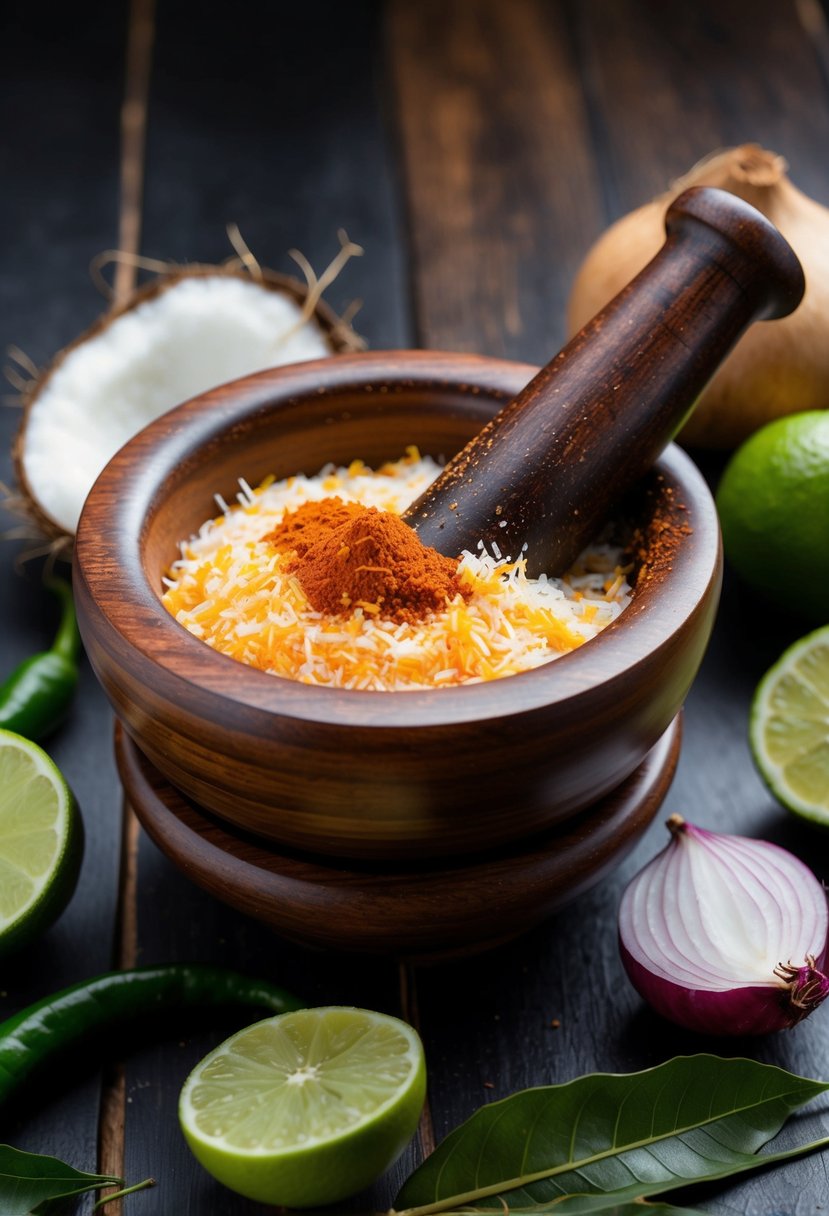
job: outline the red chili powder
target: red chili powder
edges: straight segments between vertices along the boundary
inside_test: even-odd
[[[458,575],[458,560],[445,557],[421,542],[415,532],[396,514],[332,498],[304,505],[288,515],[267,538],[282,551],[292,547],[297,553],[286,568],[296,574],[312,607],[319,612],[337,615],[347,614],[359,606],[371,614],[397,621],[419,621],[432,612],[442,610],[457,594],[469,599],[470,590],[464,587]]]
[[[301,557],[320,540],[329,535],[334,529],[361,514],[365,509],[359,504],[344,501],[333,495],[318,501],[309,501],[288,512],[274,529],[262,538],[282,553],[294,550]]]

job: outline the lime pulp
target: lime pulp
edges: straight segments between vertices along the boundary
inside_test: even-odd
[[[83,850],[83,833],[80,815],[73,796],[63,776],[48,755],[37,745],[9,731],[0,730],[0,957],[20,948],[49,926],[63,910],[75,889]]]
[[[371,1011],[342,1007],[326,1007],[288,1013],[259,1022],[231,1037],[198,1065],[183,1087],[178,1111],[182,1130],[197,1159],[218,1180],[239,1193],[263,1203],[294,1207],[311,1207],[336,1202],[368,1186],[399,1155],[415,1131],[425,1097],[425,1069],[422,1046],[416,1032],[403,1021]]]
[[[760,772],[779,801],[790,810],[805,818],[825,825],[829,824],[829,625],[802,638],[788,649],[760,682],[753,700],[750,724],[750,739],[754,757]]]

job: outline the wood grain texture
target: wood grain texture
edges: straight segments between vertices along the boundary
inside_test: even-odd
[[[143,205],[143,190],[147,115],[155,24],[155,0],[130,0],[125,73],[124,98],[120,113],[121,126],[120,191],[118,251],[128,256],[117,264],[114,282],[114,300],[119,303],[128,298],[135,285],[135,257],[139,254]]]
[[[639,502],[629,504],[632,529],[642,536],[642,555],[633,604],[593,642],[550,663],[507,680],[440,690],[375,693],[313,687],[263,674],[217,653],[184,631],[159,603],[163,575],[181,540],[211,514],[212,493],[228,493],[240,468],[249,482],[351,460],[356,451],[373,466],[403,451],[409,442],[432,454],[457,450],[526,378],[526,367],[479,358],[400,352],[348,356],[262,373],[211,392],[146,428],[111,461],[87,500],[76,540],[75,591],[81,629],[91,661],[128,733],[174,785],[233,824],[292,847],[356,857],[412,857],[473,852],[540,830],[595,802],[631,773],[676,715],[706,645],[719,591],[719,533],[710,494],[686,457],[671,448]]]
[[[796,0],[761,0],[750,6],[743,0],[725,0],[721,3],[665,5],[656,0],[580,0],[569,5],[585,94],[589,99],[594,145],[613,220],[666,188],[671,180],[688,171],[696,161],[716,149],[754,141],[787,158],[794,184],[825,203],[829,197],[824,163],[819,151],[829,140],[827,90],[814,45],[804,29]]]
[[[577,250],[585,247],[604,219],[598,174],[591,153],[590,121],[572,52],[568,6],[543,0],[422,0],[396,0],[388,6],[387,45],[395,93],[411,225],[410,232],[419,345],[546,362],[563,343],[565,289],[577,266]]]
[[[112,295],[114,312],[135,293],[143,204],[144,157],[149,89],[155,28],[155,0],[129,0],[125,53],[124,95],[120,113],[120,169],[118,250],[122,257],[116,264]],[[120,969],[133,968],[137,960],[137,936],[135,919],[139,825],[125,802],[122,809],[122,831],[118,902],[115,910],[116,942],[114,965]],[[98,1155],[98,1172],[115,1178],[123,1178],[126,1105],[126,1076],[123,1061],[114,1061],[105,1070],[99,1120]],[[25,484],[20,447],[15,450],[16,475]],[[112,1216],[121,1216],[124,1200],[115,1200],[110,1209]],[[115,1185],[101,1194],[114,1193],[119,1187]],[[54,522],[46,517],[47,528]]]
[[[366,250],[325,294],[338,312],[360,296],[366,302],[355,323],[374,347],[410,345],[405,236],[381,100],[384,64],[378,50],[379,12],[374,0],[359,0],[346,6],[326,0],[309,5],[240,5],[217,16],[191,0],[160,3],[148,131],[143,253],[178,260],[218,261],[230,252],[224,225],[233,220],[261,263],[297,274],[286,250],[298,247],[319,272],[338,249],[336,230],[343,226]],[[227,963],[282,984],[314,1004],[351,1004],[403,1015],[396,963],[376,959],[358,966],[352,958],[290,946],[250,918],[215,900],[179,873],[142,831],[139,849],[136,915],[140,958],[146,962],[197,959]],[[131,1051],[126,1064],[127,1103],[125,1173],[133,1180],[152,1174],[159,1180],[155,1191],[128,1201],[127,1213],[220,1213],[224,1216],[249,1216],[259,1207],[217,1185],[195,1161],[177,1132],[177,1100],[184,1077],[203,1055],[241,1022],[195,1027],[177,1026],[166,1040]],[[348,1207],[362,1212],[388,1208],[397,1185],[416,1162],[417,1142],[371,1193]]]
[[[699,188],[683,192],[668,208],[665,220],[667,237],[658,254],[462,450],[404,515],[424,542],[450,557],[474,548],[481,540],[516,558],[523,552],[529,576],[563,574],[605,524],[621,497],[645,475],[688,416],[706,383],[753,320],[788,316],[801,301],[805,287],[803,271],[787,242],[757,210],[725,191]]]
[[[576,123],[587,123],[587,144],[576,159],[576,180],[590,192],[578,203],[583,217],[599,217],[577,252],[581,256],[609,220],[646,200],[715,147],[756,139],[790,159],[795,183],[826,203],[829,179],[825,154],[829,100],[810,41],[801,31],[794,3],[706,3],[665,5],[649,0],[544,5],[548,32],[568,28],[567,75],[578,80]],[[520,941],[495,953],[417,974],[417,997],[428,1057],[433,1062],[430,1087],[431,1107],[438,1141],[478,1106],[530,1085],[565,1081],[586,1071],[629,1071],[692,1051],[724,1052],[723,1041],[692,1036],[660,1021],[644,1007],[625,979],[616,949],[615,918],[623,885],[667,842],[664,828],[656,822],[632,856],[605,883]],[[763,786],[752,764],[746,736],[749,707],[757,681],[786,645],[808,627],[796,618],[761,607],[727,570],[723,602],[709,650],[686,702],[683,747],[677,775],[664,807],[708,828],[775,840],[804,859],[824,881],[829,875],[829,850],[823,838],[792,822]],[[691,1206],[729,1216],[807,1216],[826,1201],[826,1157],[819,1156],[681,1197]],[[729,1043],[728,1052],[751,1055],[807,1075],[829,1076],[825,1018],[818,1014],[795,1032],[759,1042]],[[416,261],[417,300],[432,312],[418,321],[435,345],[454,347],[464,334],[459,296],[463,288],[427,262]],[[548,318],[553,327],[563,318],[579,236],[566,220],[548,244],[539,240],[534,272],[547,297],[561,300],[561,313]],[[416,127],[444,107],[454,87],[403,47],[395,48],[414,78],[410,89],[431,116],[410,115],[408,123]],[[475,315],[481,335],[497,332],[511,289],[507,279],[502,294],[475,297]],[[430,244],[437,211],[413,191],[410,218],[416,248]],[[442,41],[454,46],[468,19],[466,7],[451,0],[442,7]],[[442,169],[442,209],[452,214],[455,192],[464,203],[469,193],[454,187],[449,168]],[[820,1111],[807,1117],[796,1136],[826,1135],[826,1115]],[[543,105],[543,84],[526,76],[524,106]],[[477,214],[484,250],[500,230]],[[703,465],[710,484],[715,487],[724,461],[711,458]],[[520,357],[539,358],[529,339],[513,348]],[[541,211],[547,201],[525,187],[528,207]],[[496,62],[500,43],[493,37],[484,52]],[[491,104],[483,98],[481,123],[486,124]],[[535,181],[533,167],[520,180]],[[585,155],[589,174],[578,172]],[[568,188],[553,182],[554,194]]]
[[[6,5],[0,14],[0,30],[6,61],[0,82],[3,188],[0,192],[0,350],[14,343],[40,366],[105,307],[90,281],[87,267],[93,255],[116,240],[117,123],[124,16],[120,5],[99,2],[72,11],[55,8],[46,19],[42,7]],[[84,662],[76,698],[66,723],[43,744],[68,779],[79,801],[86,829],[85,857],[76,893],[62,917],[44,936],[13,958],[4,959],[0,984],[0,1019],[55,990],[110,968],[112,961],[120,827],[120,789],[111,753],[111,711],[90,669]],[[51,1069],[48,1080],[29,1087],[18,1103],[3,1111],[0,1138],[27,1150],[57,1154],[82,1169],[95,1170],[101,1082],[97,1060],[73,1060]],[[42,562],[33,561],[21,572],[14,563],[36,543],[29,539],[16,543],[2,536],[0,546],[0,681],[25,658],[49,646],[57,626],[56,602],[41,584]],[[20,410],[0,407],[0,483],[12,484],[10,449]],[[0,530],[15,530],[20,520],[3,512]]]
[[[191,879],[219,899],[273,928],[283,938],[313,947],[432,960],[474,953],[516,937],[596,884],[627,855],[659,809],[672,780],[679,752],[680,724],[676,719],[634,773],[596,805],[557,828],[500,850],[434,864],[367,864],[350,868],[346,861],[285,852],[227,827],[184,796],[153,767],[119,725],[116,731],[116,755],[127,798],[154,843]]]
[[[385,48],[377,43],[377,5],[237,6],[220,20],[188,0],[164,0],[151,109],[144,252],[161,257],[219,259],[228,252],[223,225],[234,218],[262,261],[276,261],[294,243],[323,266],[340,223],[368,250],[329,294],[337,308],[357,294],[367,299],[360,325],[373,347],[412,344],[408,294],[417,304],[416,331],[433,346],[489,351],[540,362],[561,344],[571,274],[605,222],[644,200],[714,147],[756,139],[789,158],[795,183],[825,203],[829,200],[829,98],[815,48],[790,0],[711,0],[669,5],[653,0],[432,1],[391,6]],[[479,1105],[526,1085],[565,1080],[590,1069],[631,1070],[686,1051],[724,1048],[667,1027],[646,1011],[621,974],[613,930],[621,886],[666,840],[657,823],[618,872],[524,938],[483,957],[417,971],[405,1008],[416,1009],[429,1058],[431,1110],[438,1139]],[[84,273],[89,257],[115,241],[118,103],[126,4],[5,13],[3,234],[3,335],[42,362],[101,311]],[[744,732],[757,679],[804,624],[763,608],[728,575],[717,629],[688,699],[682,757],[667,806],[708,827],[775,839],[829,880],[826,840],[788,819],[754,773]],[[142,835],[136,913],[141,961],[224,961],[284,983],[314,1003],[343,1002],[401,1012],[395,966],[292,947],[191,884]],[[7,1009],[97,969],[111,944],[118,824],[108,708],[88,670],[71,724],[49,744],[78,791],[92,835],[79,891],[61,923],[2,977]],[[126,1212],[252,1214],[256,1206],[219,1188],[195,1163],[175,1131],[178,1089],[189,1068],[235,1024],[171,1027],[167,1041],[128,1045],[125,1170],[132,1182],[153,1173],[159,1188],[127,1200]],[[818,1155],[686,1197],[692,1205],[728,1216],[811,1216],[826,1200],[826,1156]],[[74,1083],[64,1074],[7,1131],[23,1146],[92,1164],[97,1080]],[[1,659],[7,667],[40,647],[52,628],[51,605],[11,573],[11,549],[3,557]],[[790,1034],[727,1047],[810,1075],[829,1077],[825,1012]],[[421,1149],[416,1144],[371,1193],[346,1206],[355,1211],[384,1211]],[[411,237],[403,224],[393,173],[397,151],[404,166]],[[820,1111],[791,1131],[804,1139],[826,1131]],[[712,458],[704,467],[713,486],[723,465]],[[4,436],[16,419],[0,413]]]
[[[375,348],[410,344],[404,231],[381,101],[383,63],[379,45],[379,6],[372,0],[343,5],[328,0],[306,5],[240,5],[226,21],[206,20],[199,0],[176,0],[159,6],[147,144],[143,254],[168,260],[220,262],[232,252],[225,228],[234,222],[261,265],[297,273],[288,251],[298,248],[320,273],[339,250],[337,231],[343,228],[366,252],[351,262],[325,295],[339,314],[354,301],[363,301],[357,328],[367,331]],[[270,57],[273,66],[265,67],[260,56]]]

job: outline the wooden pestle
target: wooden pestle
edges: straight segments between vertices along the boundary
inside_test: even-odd
[[[529,574],[562,574],[605,522],[614,504],[652,465],[681,426],[708,380],[751,321],[784,317],[798,306],[806,284],[796,255],[774,226],[755,208],[725,191],[699,187],[687,190],[672,203],[666,214],[667,240],[658,254],[452,461],[404,516],[424,543],[453,558],[483,541],[516,559],[524,550]]]

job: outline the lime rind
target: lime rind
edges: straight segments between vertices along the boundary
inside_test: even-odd
[[[47,754],[34,743],[12,732],[0,730],[0,956],[4,956],[26,944],[51,925],[64,909],[75,889],[83,852],[83,829],[77,805],[60,771]]]
[[[829,410],[809,410],[778,419],[757,430],[733,454],[724,471],[715,496],[722,529],[725,554],[731,566],[747,584],[784,609],[820,625],[826,624],[829,601],[829,547],[826,542],[829,523]]]
[[[294,1208],[316,1207],[338,1202],[368,1186],[398,1157],[415,1132],[425,1098],[426,1082],[422,1044],[411,1027],[387,1015],[346,1007],[326,1007],[280,1015],[243,1030],[204,1058],[185,1083],[178,1108],[182,1131],[196,1158],[218,1181],[241,1194],[265,1204]]]
[[[422,1055],[419,1039],[411,1026],[387,1017],[347,1043],[325,1033],[324,1015],[336,1015],[340,1007],[327,1007],[269,1018],[235,1034],[204,1059],[188,1079],[181,1093],[180,1112],[193,1131],[216,1145],[253,1154],[289,1153],[347,1136],[369,1120],[380,1119],[398,1101],[401,1090],[416,1074]],[[268,1101],[282,1104],[278,1120],[268,1119],[269,1137],[242,1147],[237,1136],[215,1131],[216,1122],[245,1108],[252,1120],[265,1104],[257,1099],[266,1094]],[[290,1042],[290,1025],[316,1017],[314,1039],[302,1051]],[[311,1102],[319,1103],[315,1116],[320,1125],[316,1135],[309,1133],[303,1116]],[[341,1007],[350,1016],[362,1011]],[[386,1071],[377,1073],[380,1063]],[[284,1133],[276,1138],[280,1125]],[[294,1127],[295,1139],[288,1134]]]
[[[829,826],[829,626],[824,626],[800,639],[787,649],[761,680],[752,703],[749,732],[752,751],[759,771],[774,795],[787,809],[813,822]]]

